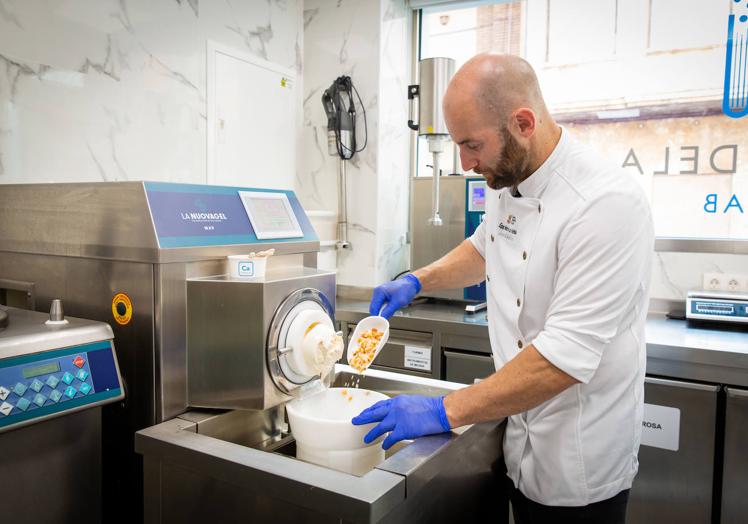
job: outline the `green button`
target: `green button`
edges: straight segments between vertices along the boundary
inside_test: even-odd
[[[19,396],[23,396],[27,390],[28,389],[26,385],[19,382],[15,385],[13,390],[15,394]]]

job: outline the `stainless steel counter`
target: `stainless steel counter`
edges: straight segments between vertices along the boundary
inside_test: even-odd
[[[660,314],[651,314],[647,321],[647,374],[690,380],[694,380],[739,386],[748,386],[748,329],[718,328],[691,324],[685,321],[671,320]],[[433,303],[421,302],[399,311],[391,320],[391,328],[434,333],[434,344],[443,347],[453,347],[478,354],[491,354],[488,339],[486,312],[470,314],[464,312],[464,306],[458,303],[438,302]],[[367,301],[338,298],[335,318],[339,321],[354,324],[369,314]]]

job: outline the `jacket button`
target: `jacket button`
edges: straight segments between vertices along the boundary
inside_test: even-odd
[[[520,307],[521,305],[521,300],[518,298],[517,297],[516,303],[517,307]]]
[[[539,203],[538,207],[538,211],[540,214],[541,210],[541,206]]]
[[[522,349],[523,345],[523,342],[520,340],[517,341],[518,348]]]
[[[490,239],[493,243],[494,241],[494,236],[492,233],[490,236]]]
[[[486,275],[486,280],[490,282],[490,276],[488,275]]]
[[[522,256],[524,261],[525,260],[527,259],[527,252],[525,251],[524,250]]]

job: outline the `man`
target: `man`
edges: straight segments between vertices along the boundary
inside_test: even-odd
[[[489,187],[484,220],[474,235],[439,260],[398,280],[376,287],[370,309],[387,317],[411,302],[418,292],[442,288],[461,288],[486,280],[489,332],[496,372],[486,380],[441,398],[401,396],[376,404],[353,419],[353,424],[380,423],[365,437],[368,443],[388,432],[385,449],[400,440],[444,431],[467,424],[507,418],[503,450],[517,524],[547,521],[624,523],[629,489],[638,468],[646,355],[644,333],[653,245],[653,230],[649,205],[637,182],[574,140],[549,114],[532,67],[519,57],[483,54],[470,59],[453,77],[442,104],[451,139],[459,146],[462,168],[484,175]]]

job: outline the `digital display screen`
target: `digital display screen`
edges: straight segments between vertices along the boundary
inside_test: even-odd
[[[293,224],[289,215],[282,201],[258,198],[249,198],[249,204],[257,213],[257,228],[265,232],[274,232],[285,231],[292,228]]]
[[[468,182],[468,207],[467,211],[472,212],[485,212],[486,196],[486,182],[484,181],[473,180]]]
[[[481,206],[485,205],[485,187],[473,187],[473,206]]]
[[[22,372],[24,378],[27,379],[46,374],[54,373],[60,371],[60,367],[59,362],[52,362],[50,363],[42,364],[34,367],[24,368]]]
[[[240,196],[253,228],[258,239],[303,237],[303,233],[286,194],[282,193],[258,192],[239,192]]]

